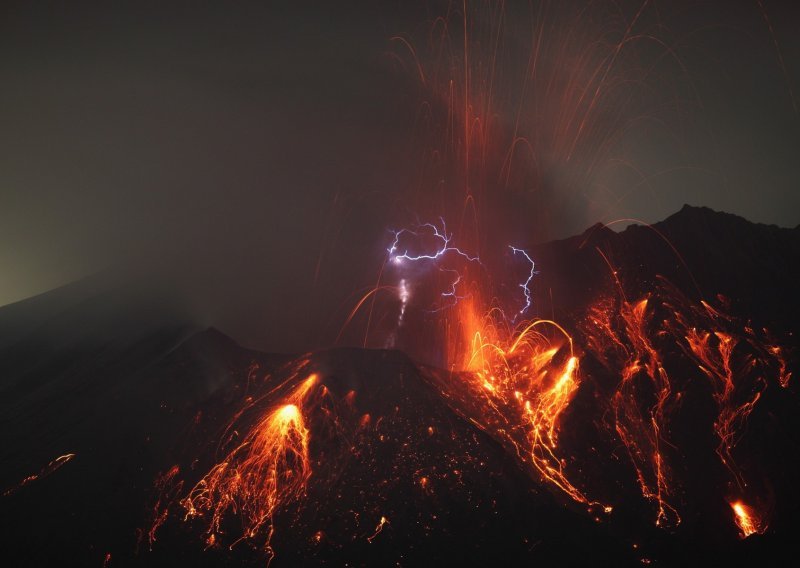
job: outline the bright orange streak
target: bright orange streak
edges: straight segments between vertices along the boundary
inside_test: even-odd
[[[385,516],[381,516],[380,520],[376,527],[374,532],[371,536],[367,537],[368,542],[372,543],[375,538],[382,532],[384,528],[389,522]]]
[[[714,428],[719,440],[717,452],[722,462],[735,478],[740,490],[744,490],[746,484],[732,456],[732,450],[738,440],[740,429],[744,424],[758,401],[766,384],[762,381],[758,381],[757,386],[748,400],[737,404],[733,398],[736,391],[736,376],[732,366],[732,354],[738,342],[732,335],[719,331],[712,333],[691,328],[687,333],[686,340],[697,360],[699,369],[711,379],[714,398],[718,406],[719,412]]]
[[[732,317],[702,301],[699,306],[690,303],[674,293],[676,303],[680,302],[673,333],[685,340],[687,353],[694,361],[700,371],[708,377],[718,414],[714,424],[714,430],[719,442],[716,451],[722,463],[728,470],[742,493],[749,486],[734,458],[733,451],[742,435],[749,417],[767,387],[767,376],[776,375],[778,384],[785,388],[791,377],[780,347],[768,344],[769,338],[759,337],[750,326],[742,324]],[[735,520],[744,536],[767,529],[765,515],[737,501],[732,506],[737,515]]]
[[[655,502],[657,506],[656,525],[670,527],[680,523],[681,519],[671,500],[670,472],[662,451],[664,440],[663,432],[667,431],[669,408],[672,398],[672,384],[648,330],[649,318],[647,311],[648,302],[646,298],[632,305],[622,299],[618,312],[623,325],[619,331],[604,321],[610,323],[612,306],[595,306],[590,316],[609,337],[612,349],[619,349],[620,359],[623,363],[620,382],[612,401],[616,432],[626,448],[644,497]],[[654,400],[646,398],[643,393],[652,388]],[[646,380],[650,385],[642,384]]]
[[[541,478],[564,492],[577,502],[592,506],[601,504],[589,499],[567,476],[565,460],[558,455],[558,435],[561,418],[579,388],[578,368],[580,363],[572,350],[572,339],[562,327],[550,320],[537,320],[522,324],[519,332],[505,332],[492,316],[493,311],[483,319],[474,316],[474,302],[465,302],[459,307],[467,347],[463,362],[467,372],[458,375],[466,382],[444,385],[448,398],[461,401],[473,422],[491,435],[512,447],[523,461],[532,465]],[[538,329],[542,327],[555,328],[566,340],[553,345]]]
[[[15,493],[32,482],[46,477],[53,473],[68,462],[75,457],[75,453],[69,453],[56,458],[47,464],[39,473],[30,475],[21,480],[19,483],[3,492],[3,496],[6,497]]]
[[[617,434],[627,449],[644,496],[658,503],[657,526],[679,523],[678,513],[670,503],[674,494],[665,445],[672,446],[667,437],[673,409],[684,394],[671,381],[664,362],[664,342],[681,349],[709,381],[717,412],[713,426],[718,441],[717,454],[736,482],[739,492],[743,493],[748,485],[734,459],[733,451],[744,430],[747,420],[767,387],[767,377],[776,376],[778,384],[785,385],[791,377],[781,350],[768,339],[756,334],[751,328],[703,301],[695,303],[664,281],[658,291],[664,298],[660,306],[671,316],[659,321],[654,318],[647,298],[631,305],[626,298],[619,281],[621,297],[615,301],[608,299],[597,302],[590,312],[586,331],[586,347],[610,370],[621,369],[621,381],[611,401]],[[747,508],[749,518],[762,518],[757,524],[766,526],[763,514]]]
[[[741,501],[737,501],[729,503],[735,514],[734,519],[740,531],[740,538],[746,538],[754,534],[763,534],[767,527],[755,514],[753,510]]]
[[[181,502],[188,518],[202,515],[208,519],[207,542],[212,547],[217,541],[223,519],[228,513],[237,513],[243,520],[243,534],[230,547],[244,539],[252,539],[263,533],[265,550],[271,559],[274,555],[270,543],[274,528],[272,520],[277,509],[303,496],[306,490],[307,482],[312,473],[308,450],[310,433],[305,424],[302,407],[312,389],[318,382],[317,374],[312,374],[300,384],[284,403],[268,412],[256,425],[240,445],[233,450],[200,481]]]
[[[345,329],[358,311],[370,297],[382,290],[388,290],[397,291],[399,287],[384,285],[382,286],[377,286],[368,291],[359,301],[351,311],[342,326],[333,344],[338,344]]]
[[[783,355],[783,350],[778,346],[769,346],[768,349],[769,353],[773,356],[778,363],[779,367],[778,375],[780,386],[787,389],[793,373],[787,370],[787,363]]]
[[[148,533],[149,546],[151,550],[157,539],[156,536],[159,529],[166,521],[169,513],[169,507],[164,505],[165,501],[168,502],[174,498],[176,494],[179,494],[183,487],[182,481],[173,487],[173,481],[179,473],[180,469],[178,465],[175,465],[165,473],[158,476],[155,482],[155,486],[158,492],[158,498],[153,508],[153,512],[152,523]]]

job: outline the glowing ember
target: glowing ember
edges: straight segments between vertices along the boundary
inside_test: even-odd
[[[367,537],[368,542],[372,543],[375,538],[382,532],[384,528],[389,522],[385,516],[381,516],[380,520],[375,529],[375,532],[371,536]]]
[[[610,301],[593,306],[589,319],[593,327],[589,332],[589,347],[602,358],[612,371],[619,369],[620,382],[611,401],[616,433],[627,450],[643,495],[657,505],[656,526],[673,526],[680,523],[680,518],[674,506],[669,502],[671,490],[669,470],[662,449],[668,429],[668,418],[673,398],[672,385],[659,352],[654,345],[649,330],[648,300],[644,299],[632,305],[623,299],[617,310]]]
[[[33,482],[44,478],[50,475],[67,463],[75,457],[75,453],[69,453],[55,458],[44,467],[38,473],[29,475],[23,479],[17,484],[3,492],[4,497],[12,495],[24,487]]]
[[[459,375],[463,382],[451,381],[441,385],[448,398],[461,401],[473,422],[494,437],[511,447],[524,462],[532,465],[540,477],[568,495],[577,502],[592,506],[601,504],[591,500],[568,478],[566,461],[559,455],[558,438],[561,417],[570,404],[580,384],[578,376],[578,359],[572,351],[572,338],[553,321],[539,320],[528,323],[518,331],[504,336],[501,326],[488,317],[483,319],[483,327],[474,332],[464,366],[468,371]],[[557,330],[564,340],[554,344],[539,330],[546,327]],[[477,321],[468,315],[469,303],[461,311],[467,321]]]
[[[767,528],[757,516],[753,510],[741,501],[735,501],[730,504],[734,512],[734,519],[740,531],[741,538],[746,538],[754,534],[763,534]]]
[[[303,496],[312,471],[308,453],[309,434],[301,409],[318,378],[313,373],[298,386],[285,403],[267,413],[237,447],[203,477],[182,501],[187,519],[201,515],[208,522],[207,543],[213,547],[219,540],[223,521],[228,514],[236,514],[242,519],[242,534],[230,547],[242,540],[262,537],[264,549],[271,559],[274,554],[270,542],[274,531],[273,518],[277,509]]]
[[[589,192],[619,160],[611,158],[615,141],[630,126],[616,110],[638,100],[624,62],[636,65],[635,44],[660,39],[636,28],[651,2],[644,1],[634,15],[594,31],[590,10],[564,11],[569,35],[589,33],[584,42],[568,43],[563,36],[548,37],[548,8],[531,15],[530,50],[519,76],[503,82],[502,71],[518,67],[503,58],[504,3],[484,2],[490,25],[477,27],[466,3],[437,19],[429,36],[432,53],[420,58],[410,41],[398,37],[431,101],[425,101],[428,151],[414,209],[438,220],[391,231],[375,286],[361,297],[346,319],[336,342],[361,308],[369,309],[363,344],[367,347],[378,291],[392,292],[392,310],[378,315],[375,345],[416,350],[403,344],[399,331],[423,320],[429,327],[408,331],[450,375],[432,378],[441,395],[464,417],[513,452],[535,477],[590,510],[596,520],[615,509],[590,497],[603,494],[599,481],[582,471],[565,442],[568,411],[583,385],[596,380],[597,438],[609,448],[619,449],[630,476],[634,499],[646,501],[655,526],[672,529],[681,523],[680,453],[673,430],[688,381],[698,379],[715,411],[713,429],[718,441],[716,452],[742,496],[748,485],[733,455],[747,423],[773,376],[784,389],[791,381],[783,350],[765,333],[759,333],[698,298],[690,299],[662,281],[627,295],[624,283],[601,249],[596,250],[610,267],[614,289],[595,292],[585,313],[572,314],[576,337],[554,320],[535,319],[535,255],[508,244],[510,230],[493,218],[493,209],[524,192],[559,195],[552,183]],[[271,559],[275,512],[304,496],[312,472],[308,399],[318,380],[312,374],[287,396],[277,397],[227,456],[216,464],[182,500],[186,518],[201,517],[207,522],[207,545],[216,547],[223,538],[225,518],[237,516],[242,520],[241,536],[231,544],[259,537]],[[740,501],[730,503],[742,537],[767,530],[767,515]],[[531,240],[552,211],[564,205],[552,197],[524,227]],[[523,281],[508,276],[519,271],[495,268],[507,257],[530,265]],[[437,478],[419,474],[413,480],[426,495],[440,485]],[[378,427],[384,417],[365,413],[358,419],[362,431]],[[371,544],[390,522],[383,514],[367,540]],[[501,103],[513,107],[509,126],[498,120]],[[605,370],[609,385],[582,369]],[[150,542],[167,516],[156,514]],[[458,240],[444,219],[459,219]],[[318,530],[312,540],[323,543],[326,534]],[[323,409],[336,422],[337,407]],[[636,67],[636,78],[651,74]],[[428,426],[428,436],[444,434]],[[441,118],[429,109],[444,107]],[[164,483],[176,476],[168,471]]]

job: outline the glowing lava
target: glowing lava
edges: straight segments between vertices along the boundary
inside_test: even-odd
[[[303,404],[317,381],[317,375],[312,374],[294,390],[284,403],[266,413],[240,444],[206,474],[181,502],[185,510],[186,518],[201,516],[208,522],[207,544],[213,547],[219,540],[219,535],[224,532],[222,525],[227,515],[236,514],[242,521],[242,535],[229,546],[246,539],[254,539],[261,535],[264,549],[270,558],[275,556],[270,544],[274,529],[273,518],[278,508],[303,497],[312,472],[308,453],[309,433],[302,412]]]
[[[558,440],[561,419],[580,386],[578,358],[573,351],[571,338],[555,321],[537,320],[508,331],[500,314],[498,320],[491,316],[501,312],[493,311],[481,319],[471,314],[474,302],[466,302],[459,311],[464,321],[479,326],[472,334],[463,364],[464,371],[440,386],[448,399],[457,400],[470,420],[491,435],[513,449],[523,462],[531,465],[540,477],[579,503],[591,506],[601,506],[609,513],[610,508],[590,499],[567,476],[568,463],[559,451]],[[550,339],[544,331],[556,331],[558,339]],[[465,331],[475,329],[465,325]]]
[[[740,501],[735,501],[730,504],[734,514],[734,520],[740,531],[740,538],[746,538],[754,534],[763,534],[767,527],[749,506]]]
[[[713,429],[718,441],[716,453],[736,484],[737,494],[744,494],[749,485],[734,457],[734,449],[744,433],[748,419],[768,386],[768,379],[774,377],[778,385],[784,387],[790,376],[780,348],[774,348],[766,334],[758,334],[750,327],[704,301],[694,302],[664,281],[650,297],[629,305],[618,280],[621,298],[615,301],[607,298],[597,303],[590,311],[585,331],[587,349],[611,371],[620,369],[621,380],[611,401],[616,432],[623,443],[634,466],[643,495],[658,504],[657,526],[670,526],[681,522],[676,507],[671,501],[675,491],[665,448],[677,449],[668,437],[675,409],[689,386],[685,383],[677,384],[671,380],[668,367],[687,360],[708,380],[716,410]],[[766,529],[764,514],[737,501],[736,521],[744,536]],[[657,309],[662,309],[670,316],[660,320],[654,317],[650,304],[658,298]],[[675,351],[686,356],[676,358]],[[667,362],[666,352],[673,352]]]
[[[420,171],[420,181],[409,208],[441,220],[392,231],[375,286],[360,299],[346,319],[342,331],[362,307],[370,306],[363,344],[366,348],[378,291],[392,291],[395,311],[375,318],[396,327],[374,343],[395,348],[398,328],[412,326],[414,308],[436,316],[425,319],[432,331],[412,329],[415,340],[435,345],[428,350],[451,375],[433,378],[440,393],[460,414],[514,453],[539,478],[580,505],[610,513],[612,508],[593,499],[599,480],[584,476],[562,443],[570,407],[584,384],[599,378],[581,372],[588,358],[610,378],[607,390],[597,389],[598,436],[609,448],[620,449],[631,474],[634,497],[641,494],[652,507],[655,525],[671,529],[680,524],[679,469],[672,460],[680,455],[671,431],[688,380],[708,381],[716,414],[713,423],[719,457],[731,475],[741,496],[748,485],[733,455],[747,421],[773,376],[785,388],[791,378],[781,347],[700,300],[690,300],[674,290],[652,285],[629,298],[612,267],[617,290],[598,292],[578,318],[575,338],[554,320],[534,319],[534,255],[508,244],[506,228],[491,215],[525,194],[550,200],[526,212],[526,237],[531,239],[572,200],[566,191],[606,195],[608,178],[619,165],[615,146],[649,109],[641,107],[639,89],[668,92],[643,80],[655,74],[640,65],[636,44],[663,44],[665,57],[674,53],[640,17],[654,5],[644,0],[628,18],[614,2],[609,26],[594,26],[609,16],[584,8],[555,11],[543,5],[522,18],[506,18],[504,2],[480,3],[486,25],[478,25],[467,3],[448,3],[447,15],[436,18],[428,36],[431,53],[419,56],[411,41],[396,36],[428,97],[420,111],[426,157]],[[186,518],[200,517],[206,521],[208,546],[218,546],[232,516],[241,518],[241,540],[260,537],[270,558],[275,512],[304,496],[312,473],[309,451],[308,399],[318,379],[312,374],[288,395],[272,402],[238,444],[202,478],[182,501]],[[531,267],[523,282],[509,282],[508,274],[488,273],[493,254],[510,249],[512,257],[524,257]],[[766,514],[739,500],[730,503],[742,538],[767,530]],[[510,21],[530,22],[530,29],[512,28],[531,46],[520,67],[508,47],[503,26]],[[447,284],[427,296],[421,273],[447,274]],[[367,540],[371,544],[390,522],[383,514]],[[444,217],[460,220],[458,242],[446,226]],[[360,421],[365,430],[373,419],[365,413]],[[429,488],[429,477],[419,476],[419,487]],[[414,305],[430,296],[437,298],[429,305]],[[564,28],[570,34],[554,34],[548,30]],[[382,281],[385,272],[392,276],[391,286]]]
[[[13,486],[3,492],[3,497],[10,496],[29,484],[33,482],[44,478],[50,475],[67,463],[75,457],[75,453],[69,453],[55,458],[44,467],[38,473],[29,475]]]
[[[648,298],[632,304],[622,299],[617,308],[611,301],[600,302],[591,308],[589,317],[590,325],[588,346],[611,372],[619,373],[620,381],[610,402],[616,433],[626,449],[644,497],[656,503],[656,525],[666,527],[678,525],[681,520],[676,508],[671,504],[670,472],[662,447],[669,443],[667,439],[669,415],[674,400],[672,384],[659,351],[654,344],[650,329],[650,317],[648,311]]]

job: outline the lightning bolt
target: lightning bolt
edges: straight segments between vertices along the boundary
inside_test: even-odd
[[[391,245],[387,250],[390,256],[390,260],[396,264],[402,264],[404,260],[413,261],[436,260],[442,257],[448,253],[453,253],[461,256],[471,262],[480,262],[479,257],[473,257],[461,250],[457,247],[451,246],[452,234],[447,234],[446,225],[444,219],[440,218],[441,226],[441,230],[437,225],[430,223],[421,224],[417,230],[408,229],[394,230],[394,239]],[[411,254],[406,247],[402,253],[398,254],[398,249],[402,235],[410,235],[420,238],[424,236],[423,229],[434,238],[440,242],[440,246],[434,252],[425,254]]]
[[[441,226],[433,223],[420,224],[416,227],[390,231],[393,235],[393,241],[387,249],[389,260],[392,264],[401,266],[406,263],[419,262],[435,262],[449,255],[457,255],[470,262],[481,264],[479,257],[470,255],[452,244],[453,233],[448,233],[444,219],[440,217],[439,219]],[[449,289],[441,293],[443,300],[441,306],[433,311],[437,312],[455,305],[463,296],[458,296],[457,287],[463,278],[460,272],[456,270],[439,268],[443,272],[453,273],[455,277],[451,283]],[[433,250],[423,250],[419,252],[410,250],[405,241],[410,238],[418,240],[426,239],[433,240]],[[401,298],[403,305],[403,311],[408,300],[407,293],[405,299]],[[403,279],[404,287],[407,280]]]
[[[441,305],[435,309],[429,310],[429,313],[437,313],[449,308],[451,308],[457,304],[459,300],[469,297],[469,294],[465,296],[457,294],[457,286],[463,279],[462,275],[457,270],[439,269],[443,272],[448,272],[453,274],[455,278],[450,285],[450,289],[441,293],[441,297],[444,299],[452,299],[451,301],[442,300]]]
[[[456,295],[456,286],[462,281],[462,277],[457,271],[453,270],[448,270],[445,272],[451,272],[455,274],[456,278],[451,284],[451,289],[448,291],[441,294],[444,297],[452,297],[458,299],[462,297]]]
[[[527,280],[518,286],[523,289],[525,300],[525,306],[518,312],[517,317],[524,314],[530,307],[532,303],[532,296],[530,288],[530,284],[535,274],[535,264],[533,260],[525,250],[517,248],[513,246],[509,246],[509,247],[514,255],[520,254],[524,256],[530,264],[530,271]]]

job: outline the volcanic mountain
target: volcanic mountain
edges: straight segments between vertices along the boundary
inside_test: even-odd
[[[800,230],[757,225],[731,215],[689,206],[653,227],[632,226],[618,233],[598,225],[573,238],[530,248],[539,268],[536,296],[549,299],[539,308],[573,331],[581,381],[556,423],[559,453],[555,461],[530,461],[529,435],[489,394],[475,396],[465,387],[467,372],[421,365],[400,351],[342,348],[300,355],[274,355],[245,348],[216,329],[199,330],[163,307],[135,308],[93,283],[79,283],[0,309],[0,492],[3,549],[10,565],[266,565],[492,565],[496,564],[623,565],[763,564],[792,551],[800,501],[796,485],[800,405],[793,379]],[[754,490],[764,522],[751,530],[743,529],[732,497]],[[542,477],[548,466],[563,469],[588,502],[579,502]],[[670,463],[670,481],[651,480],[650,423],[670,429],[656,434],[658,475]],[[727,391],[714,382],[727,368],[748,380]],[[732,338],[741,339],[723,365],[703,349],[711,344],[719,354]],[[729,448],[714,436],[728,425],[737,436]],[[664,381],[662,366],[672,376],[666,396],[654,392]],[[653,398],[657,403],[636,403],[636,397]]]

